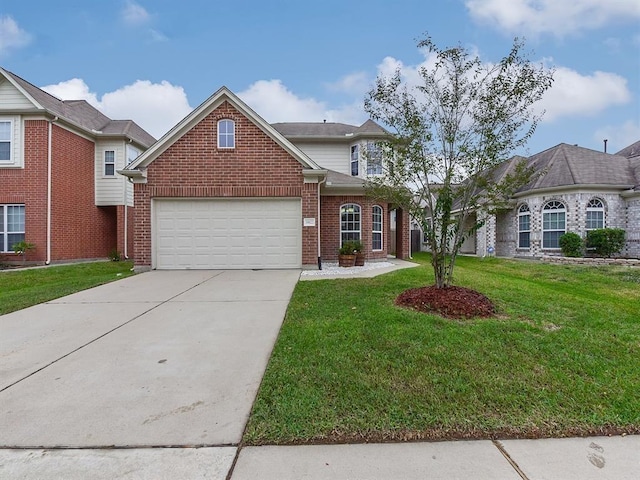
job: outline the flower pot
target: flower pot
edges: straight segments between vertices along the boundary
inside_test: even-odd
[[[340,254],[338,260],[339,258],[339,266],[342,267],[353,267],[355,263],[356,259],[356,255],[348,255]]]
[[[365,261],[365,257],[364,253],[360,252],[359,251],[356,255],[355,262],[355,266],[364,266]]]

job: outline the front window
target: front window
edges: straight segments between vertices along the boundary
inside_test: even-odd
[[[104,152],[104,176],[115,176],[115,151],[108,150]]]
[[[0,121],[0,162],[7,163],[12,163],[12,140],[12,122],[9,120]]]
[[[562,202],[556,201],[550,201],[543,207],[543,248],[548,249],[560,249],[559,238],[566,233],[566,207]]]
[[[340,229],[340,234],[341,236],[340,243],[341,248],[345,241],[361,241],[361,209],[359,205],[355,204],[346,204],[341,207],[340,212],[340,218],[341,222]]]
[[[372,251],[378,251],[382,250],[383,246],[382,238],[383,228],[383,211],[381,207],[377,205],[373,207],[372,214]]]
[[[358,176],[359,174],[359,145],[352,145],[351,148],[351,157],[350,155],[351,161],[351,175],[354,176]]]
[[[25,240],[25,205],[0,205],[0,251],[5,252],[12,252],[14,244]]]
[[[531,213],[529,208],[525,203],[519,207],[518,212],[518,248],[530,248],[530,229]]]
[[[223,119],[218,122],[218,148],[231,149],[235,148],[235,121],[227,119]]]
[[[367,142],[367,175],[380,175],[383,173],[382,166],[382,150],[379,144],[375,142]]]
[[[600,199],[594,198],[589,201],[587,205],[586,214],[586,230],[600,229],[604,228],[604,204]]]

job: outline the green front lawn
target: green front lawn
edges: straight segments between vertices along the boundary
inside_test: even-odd
[[[95,262],[33,269],[19,269],[0,272],[0,315],[8,313],[70,294],[132,275],[132,262]]]
[[[430,266],[402,270],[370,279],[353,279],[301,282],[297,285],[244,436],[247,444],[398,440],[419,439],[560,436],[625,432],[640,434],[640,269],[559,266],[509,260],[462,258],[456,266],[456,284],[481,291],[498,306],[498,318],[456,321],[406,310],[395,306],[394,299],[402,290],[433,283]],[[428,256],[419,254],[418,261],[428,264]]]

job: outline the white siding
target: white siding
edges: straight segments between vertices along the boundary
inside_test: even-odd
[[[113,176],[104,176],[104,152],[110,150],[115,151],[115,171],[124,168],[125,160],[125,142],[121,140],[112,141],[106,140],[96,142],[95,173],[95,197],[96,205],[100,206],[115,205],[125,205],[125,191],[126,177],[122,176],[117,173]]]
[[[32,109],[36,107],[16,88],[8,81],[5,79],[0,79],[0,111],[4,111],[28,109]]]
[[[294,144],[305,153],[322,168],[333,170],[350,176],[350,148],[351,144],[347,143],[317,143],[305,142],[297,143]]]

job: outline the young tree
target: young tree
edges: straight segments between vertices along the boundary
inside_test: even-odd
[[[432,254],[432,261],[437,287],[444,288],[451,284],[456,257],[464,241],[484,224],[483,215],[476,215],[476,221],[465,229],[471,214],[481,207],[489,211],[499,206],[518,188],[530,181],[534,172],[526,168],[524,161],[514,163],[507,170],[505,161],[532,136],[541,117],[531,108],[552,84],[553,72],[543,67],[532,64],[522,52],[525,43],[516,38],[508,55],[496,64],[483,63],[476,54],[461,46],[440,49],[427,37],[417,45],[426,50],[434,62],[431,68],[422,67],[419,71],[420,82],[416,85],[409,84],[398,69],[392,77],[380,76],[365,98],[365,109],[371,117],[389,127],[394,136],[383,147],[385,154],[383,175],[368,182],[369,193],[405,208],[416,221],[420,222]]]

